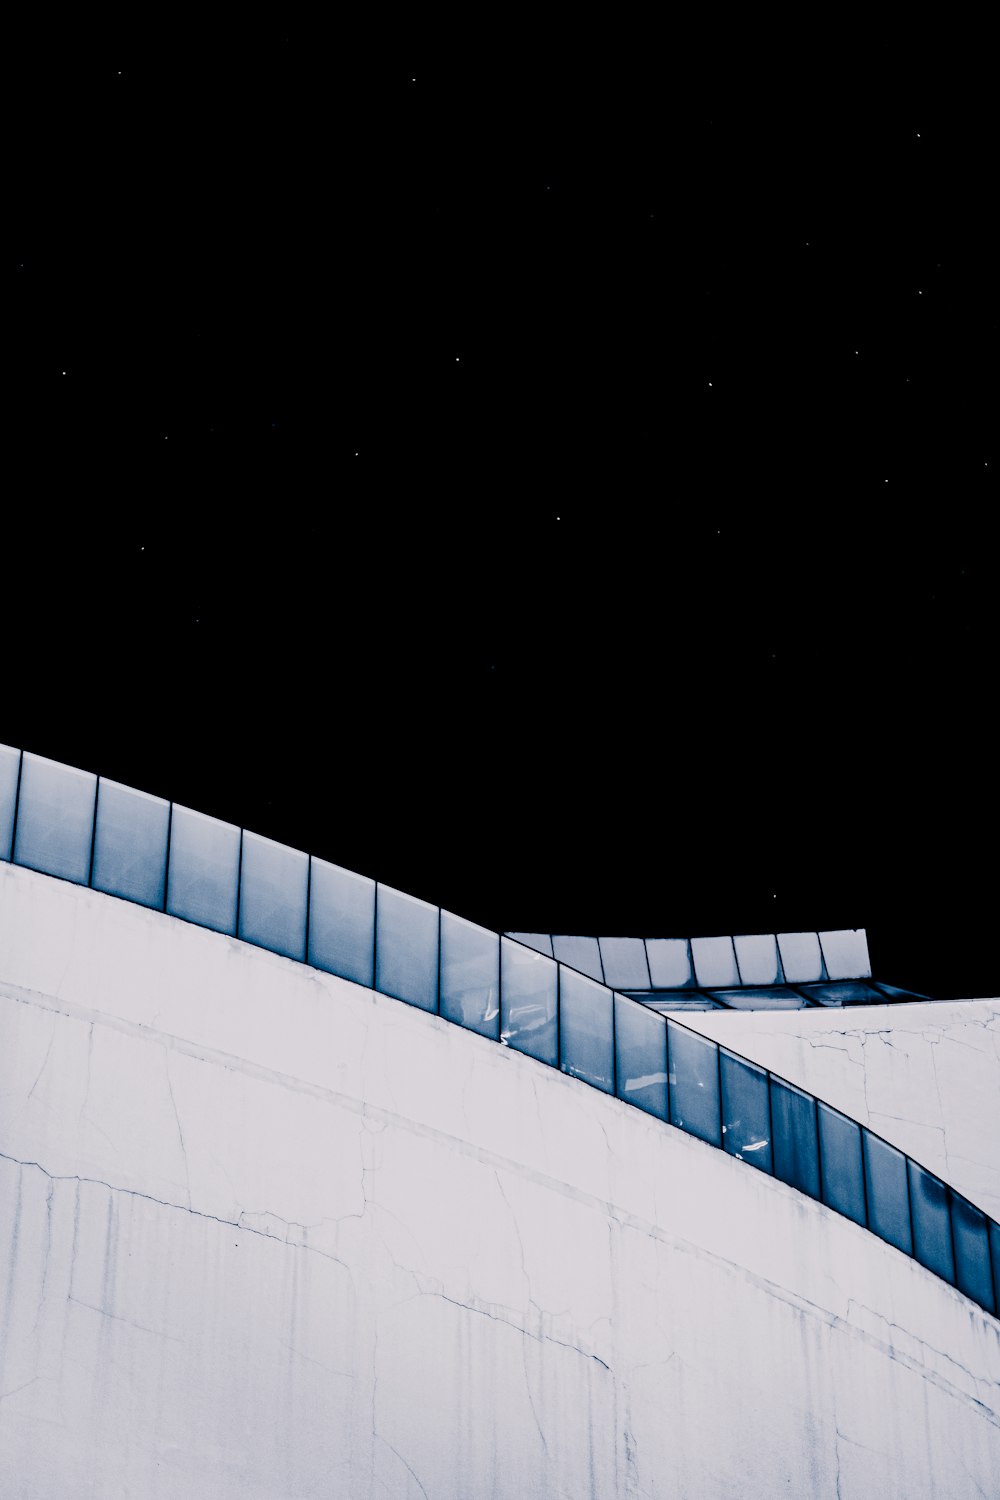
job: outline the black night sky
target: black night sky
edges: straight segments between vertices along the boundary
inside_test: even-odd
[[[933,44],[918,52],[871,40],[800,67],[674,52],[602,64],[485,54],[338,52],[328,37],[268,29],[215,46],[118,42],[13,69],[8,206],[8,465],[0,529],[5,637],[0,739],[164,795],[385,880],[495,928],[664,935],[867,925],[877,977],[937,995],[996,994],[996,696],[994,131],[985,90]]]

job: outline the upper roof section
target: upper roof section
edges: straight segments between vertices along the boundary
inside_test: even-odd
[[[810,1005],[837,1006],[925,998],[905,991],[873,982],[865,929],[687,938],[592,937],[509,932],[510,937],[644,1003],[667,1010],[728,1008],[743,1009],[802,1009]]]

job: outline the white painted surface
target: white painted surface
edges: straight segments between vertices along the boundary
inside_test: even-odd
[[[909,1003],[838,1010],[740,1013],[698,1012],[680,1017],[688,1025],[815,1094],[871,1128],[957,1188],[996,1219],[1000,1220],[1000,999],[955,1002]]]
[[[212,933],[24,871],[0,866],[0,1328],[0,1476],[11,1499],[301,1500],[305,1497],[533,1500],[667,1496],[690,1500],[832,1496],[845,1500],[955,1500],[996,1493],[1000,1480],[1000,1325],[914,1263],[814,1202],[615,1100],[429,1015]]]

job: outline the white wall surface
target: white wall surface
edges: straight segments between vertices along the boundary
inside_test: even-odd
[[[0,865],[0,1491],[13,1500],[181,1500],[384,1500],[577,1500],[624,1497],[963,1500],[1000,1490],[1000,1324],[913,1262],[827,1209],[628,1106],[434,1017],[229,939],[23,870]]]
[[[1000,1221],[1000,1000],[978,1000],[958,1002],[912,1003],[816,1012],[695,1013],[679,1017],[687,1024],[827,1101],[895,1144]]]

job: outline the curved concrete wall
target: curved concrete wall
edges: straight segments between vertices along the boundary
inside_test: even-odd
[[[995,1493],[1000,1472],[1000,1324],[916,1263],[816,1202],[618,1101],[432,1016],[246,945],[85,889],[0,866],[0,1278],[5,1333],[0,1368],[0,1469],[21,1497],[267,1497],[674,1497],[961,1497]]]

